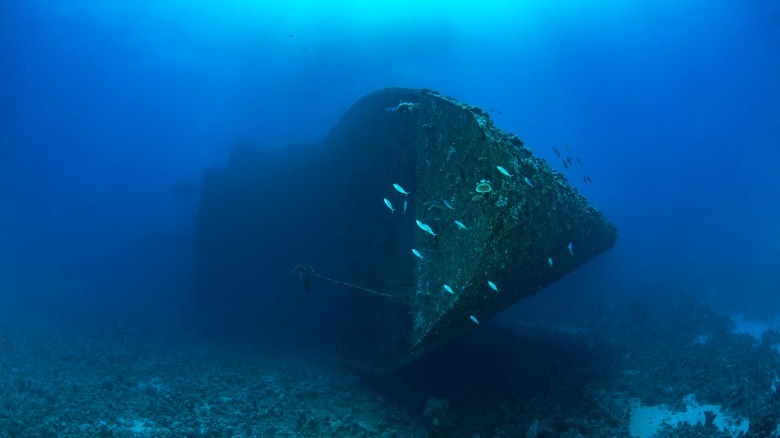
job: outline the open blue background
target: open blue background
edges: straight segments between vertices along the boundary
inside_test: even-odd
[[[780,313],[780,187],[776,177],[780,154],[780,4],[770,0],[541,2],[483,1],[478,5],[453,2],[328,2],[194,1],[59,2],[27,0],[2,2],[0,12],[0,317],[31,323],[55,321],[112,322],[143,316],[174,323],[185,314],[191,290],[197,196],[174,197],[173,186],[182,180],[197,185],[203,168],[223,165],[231,147],[241,141],[265,148],[320,141],[352,102],[372,90],[392,86],[431,88],[467,103],[493,109],[497,125],[516,134],[557,169],[564,170],[550,148],[567,144],[585,163],[565,172],[572,182],[620,228],[616,248],[537,297],[546,305],[566,310],[572,302],[611,302],[628,298],[658,299],[687,294],[730,310],[764,315]],[[581,183],[586,174],[594,184]]]

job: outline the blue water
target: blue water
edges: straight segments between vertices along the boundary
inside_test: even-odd
[[[621,302],[663,302],[684,296],[708,304],[722,313],[768,318],[780,315],[780,185],[777,180],[780,146],[780,6],[775,0],[480,2],[479,6],[449,2],[327,2],[197,1],[67,2],[5,1],[0,7],[0,325],[98,330],[116,324],[146,324],[172,331],[190,324],[199,195],[175,196],[173,188],[183,182],[198,186],[204,168],[224,166],[233,147],[240,142],[268,148],[321,141],[349,106],[366,93],[390,86],[429,88],[490,111],[496,125],[521,137],[534,152],[562,172],[620,231],[616,247],[515,310],[521,315],[531,305],[543,314],[568,314]],[[565,143],[584,163],[566,170],[551,148],[562,150]]]

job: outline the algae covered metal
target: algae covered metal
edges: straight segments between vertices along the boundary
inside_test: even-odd
[[[290,234],[305,242],[274,258],[278,264],[300,265],[293,271],[308,284],[322,279],[332,287],[354,289],[355,293],[333,292],[347,309],[359,301],[359,312],[345,310],[337,321],[364,336],[353,354],[364,367],[380,373],[395,369],[484,322],[517,301],[534,294],[613,246],[618,235],[614,226],[545,161],[534,156],[518,137],[496,128],[486,112],[429,90],[387,89],[369,94],[353,105],[321,144],[263,155],[254,167],[235,156],[231,167],[205,179],[201,207],[201,234],[200,261],[230,250],[230,245],[214,244],[214,236],[227,222],[213,219],[218,208],[223,219],[239,213],[225,212],[221,200],[240,187],[257,186],[245,194],[253,203],[276,204],[295,199],[297,208],[287,210],[287,219],[269,231],[257,231],[264,226],[259,218],[247,235],[254,236],[257,255],[272,245],[278,255],[280,243],[269,243],[272,235]],[[204,262],[201,296],[208,298],[223,273]],[[288,175],[307,175],[281,193],[261,190],[286,171]],[[236,177],[234,168],[243,168],[243,177]],[[314,216],[317,222],[295,226]]]
[[[411,303],[414,316],[412,350],[413,354],[444,342],[455,333],[471,329],[474,319],[485,321],[520,299],[530,296],[614,245],[617,230],[572,187],[544,161],[534,156],[519,138],[496,128],[485,112],[434,93],[424,92],[419,101],[418,134],[414,143],[418,154],[416,178],[417,188],[416,211],[419,218],[437,232],[437,237],[417,232],[416,246],[428,256],[417,267],[415,295]],[[455,293],[441,293],[444,283],[454,289]]]

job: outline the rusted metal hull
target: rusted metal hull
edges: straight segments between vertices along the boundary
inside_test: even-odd
[[[212,217],[208,201],[230,196],[231,188],[242,187],[232,168],[244,167],[245,185],[259,187],[242,195],[246,202],[266,203],[295,198],[297,208],[288,210],[288,224],[276,226],[272,233],[296,233],[279,264],[308,264],[321,276],[343,283],[361,286],[339,298],[347,308],[359,300],[362,316],[346,311],[342,317],[367,336],[352,356],[363,366],[375,372],[387,372],[404,365],[440,345],[486,321],[519,300],[531,296],[615,245],[617,229],[567,182],[566,178],[528,150],[518,137],[495,128],[487,113],[428,90],[389,89],[371,93],[354,104],[323,142],[317,146],[294,148],[255,161],[254,168],[239,156],[213,182],[204,181],[202,216]],[[270,183],[279,171],[302,179],[281,193],[265,193],[258,188]],[[201,262],[229,247],[214,248],[206,238],[201,246]],[[213,235],[235,212],[223,212],[223,221],[210,221],[204,236]],[[262,254],[266,223],[258,218],[255,243]],[[200,295],[209,297],[218,273]],[[379,292],[375,297],[361,294],[360,288]],[[393,205],[394,213],[382,202],[385,198]],[[272,175],[263,174],[263,166],[271,168]],[[398,183],[409,195],[393,188]]]

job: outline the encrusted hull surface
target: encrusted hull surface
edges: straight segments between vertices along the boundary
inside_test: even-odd
[[[354,330],[362,330],[366,338],[353,355],[362,366],[379,373],[394,370],[460,334],[471,330],[513,304],[540,291],[614,245],[618,230],[545,161],[534,156],[518,137],[495,127],[486,112],[428,90],[388,89],[369,94],[354,104],[320,145],[264,154],[254,167],[235,155],[229,168],[204,185],[202,215],[208,215],[209,200],[226,196],[232,186],[269,184],[279,171],[307,177],[278,194],[255,190],[252,202],[269,203],[294,198],[307,207],[290,210],[289,224],[277,225],[273,233],[296,233],[307,245],[291,245],[281,263],[311,265],[318,278],[325,277],[333,288],[361,287],[340,299],[352,304],[359,301],[362,317],[344,312]],[[231,178],[231,167],[242,166],[248,179]],[[229,248],[210,248],[208,240],[201,246],[202,252],[225,251]],[[316,218],[316,223],[293,227],[306,222],[303,218]],[[207,224],[212,228],[226,225],[218,221]],[[256,244],[266,246],[259,231]],[[397,183],[408,195],[393,186]],[[387,199],[394,211],[382,202]]]

